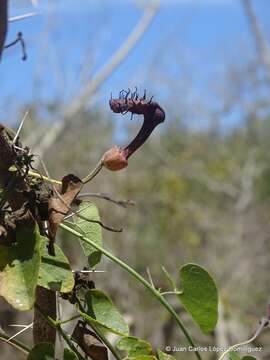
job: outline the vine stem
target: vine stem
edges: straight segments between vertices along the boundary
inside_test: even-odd
[[[240,343],[235,344],[230,347],[220,356],[218,360],[222,360],[228,353],[232,351],[236,348],[246,345],[254,341],[260,334],[265,327],[269,324],[269,320],[267,318],[263,318],[261,321],[259,326],[257,330],[253,336],[249,339]]]
[[[83,184],[85,184],[93,179],[101,170],[103,166],[103,162],[101,159],[96,166],[86,177],[82,179]]]
[[[157,300],[162,304],[175,320],[191,346],[194,348],[196,347],[192,338],[182,321],[173,308],[167,301],[160,293],[160,292],[153,287],[149,282],[132,268],[124,262],[112,254],[108,251],[101,247],[91,240],[83,236],[83,235],[67,226],[64,224],[60,224],[61,228],[71,233],[90,245],[102,253],[120,266],[138,280],[144,287],[148,289]],[[201,356],[197,350],[194,352],[198,360],[202,360]]]
[[[33,176],[31,177],[39,178],[45,181],[49,182],[53,184],[62,185],[62,181],[57,180],[49,178],[38,173],[32,171],[28,171],[28,175]]]
[[[102,160],[100,160],[96,166],[87,176],[82,179],[83,184],[85,184],[88,182],[89,182],[99,173],[103,166]],[[53,179],[46,176],[44,176],[36,172],[32,171],[28,171],[28,175],[32,176],[33,177],[38,178],[53,184],[62,185],[62,181]]]

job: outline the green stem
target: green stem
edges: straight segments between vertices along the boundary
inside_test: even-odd
[[[161,294],[162,296],[167,295],[179,295],[183,293],[180,291],[165,291],[167,292],[162,292]]]
[[[153,295],[167,310],[175,320],[178,325],[184,334],[190,345],[194,348],[196,347],[191,336],[185,326],[182,322],[180,318],[172,307],[160,293],[147,281],[138,273],[132,268],[124,262],[103,248],[101,247],[91,240],[83,236],[83,235],[67,226],[63,224],[59,224],[63,229],[73,234],[92,246],[99,251],[116,263],[131,274],[134,277],[148,289]],[[197,350],[194,352],[198,360],[202,360],[201,356]]]
[[[55,328],[61,335],[64,339],[69,347],[70,347],[80,360],[84,360],[80,353],[78,352],[76,348],[73,344],[70,338],[65,332],[62,328],[59,321],[56,321],[51,318],[51,317],[46,315],[36,303],[35,306],[37,309],[48,323],[51,327]]]
[[[76,319],[80,318],[80,315],[76,315],[66,320],[59,321],[58,323],[62,325],[63,324],[65,324]]]
[[[0,340],[1,340],[9,344],[14,347],[23,352],[23,353],[28,355],[28,354],[30,351],[30,349],[22,343],[14,339],[10,340],[7,340],[11,337],[10,336],[1,331],[0,334]]]
[[[91,181],[101,170],[103,166],[103,163],[101,159],[96,166],[92,171],[90,174],[88,174],[84,179],[83,177],[82,181],[85,185],[86,183]]]
[[[100,171],[102,169],[103,165],[102,161],[99,161],[97,165],[90,174],[88,174],[84,179],[83,177],[82,181],[85,185],[86,183],[91,181]],[[33,177],[42,179],[43,180],[53,184],[62,185],[62,181],[56,180],[42,175],[36,172],[30,171],[28,171],[28,175]]]
[[[28,171],[28,175],[32,177],[38,178],[53,184],[62,185],[62,181],[57,180],[49,178],[40,174],[36,172],[30,171]]]

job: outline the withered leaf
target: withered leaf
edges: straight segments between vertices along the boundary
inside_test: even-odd
[[[108,360],[108,352],[106,346],[100,341],[95,333],[86,328],[86,327],[82,322],[78,322],[76,326],[73,331],[72,338],[81,348],[85,353],[85,354],[89,356],[94,360]]]
[[[54,240],[56,235],[57,229],[59,225],[63,220],[65,216],[68,212],[73,201],[81,190],[83,184],[81,180],[74,175],[70,174],[65,176],[62,180],[62,188],[60,194],[61,198],[59,197],[52,197],[49,201],[49,214],[50,236],[51,240]]]

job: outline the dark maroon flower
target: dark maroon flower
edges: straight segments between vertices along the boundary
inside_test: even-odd
[[[111,99],[109,103],[111,108],[113,112],[118,113],[124,114],[129,112],[133,115],[134,114],[144,115],[144,119],[143,124],[140,130],[134,139],[123,149],[118,148],[118,158],[122,157],[127,163],[127,159],[140,147],[141,147],[153,131],[157,125],[165,121],[165,112],[158,103],[152,101],[152,98],[149,100],[146,99],[146,92],[142,98],[139,98],[136,88],[136,91],[132,93],[130,91],[121,91],[118,99]]]

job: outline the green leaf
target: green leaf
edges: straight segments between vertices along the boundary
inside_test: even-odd
[[[73,289],[74,285],[74,280],[70,265],[68,260],[62,251],[60,247],[54,244],[55,256],[48,255],[48,248],[47,250],[48,241],[46,237],[42,237],[41,246],[41,264],[40,268],[39,273],[38,285],[53,291],[59,291],[64,293],[69,292]]]
[[[16,230],[16,244],[10,247],[4,246],[0,246],[0,295],[4,297],[13,307],[19,310],[28,310],[32,308],[35,300],[35,290],[37,285],[40,262],[40,236],[37,224],[30,226],[19,226]]]
[[[185,308],[191,315],[193,319],[199,326],[204,333],[208,333],[214,329],[216,325],[218,317],[218,292],[214,281],[208,272],[197,264],[185,264],[180,270],[180,281],[182,293],[178,295]]]
[[[127,354],[128,358],[141,356],[142,355],[147,355],[151,354],[152,350],[152,346],[147,342],[143,340],[133,337],[129,336],[131,337],[124,337],[119,340],[116,345],[117,348],[122,351],[127,351]]]
[[[236,352],[232,351],[231,352],[230,350],[229,355],[230,360],[241,360],[241,359]]]
[[[159,349],[157,349],[157,352],[159,360],[174,360],[175,358],[171,355],[163,352]]]
[[[87,305],[88,309],[87,314],[82,312],[81,314],[85,320],[91,324],[92,323],[99,325],[105,328],[109,331],[122,336],[127,336],[129,332],[129,329],[123,318],[114,305],[111,300],[106,294],[101,291],[95,289],[91,289],[86,293],[85,298]]]
[[[47,343],[41,343],[34,346],[28,355],[27,360],[54,360],[54,348],[53,344]]]
[[[256,360],[258,359],[252,356],[245,356],[241,359],[244,360]]]
[[[78,360],[78,358],[76,354],[71,350],[67,348],[65,348],[64,351],[63,360]]]
[[[80,217],[76,217],[75,226],[74,230],[78,231],[83,235],[98,245],[102,247],[103,243],[102,242],[102,230],[100,224],[88,221]],[[100,221],[99,213],[97,207],[94,203],[90,202],[82,202],[79,208],[79,214],[87,219],[96,221]],[[99,263],[101,259],[101,252],[97,250],[90,245],[83,241],[79,240],[85,255],[88,257],[88,262],[90,267],[93,267]]]

